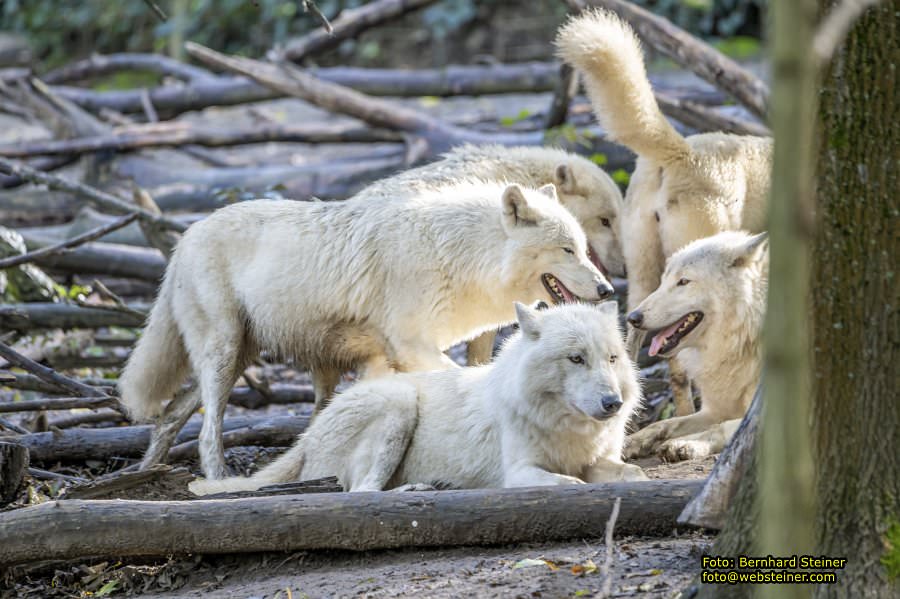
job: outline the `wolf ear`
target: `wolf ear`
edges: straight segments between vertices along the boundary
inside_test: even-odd
[[[768,232],[762,232],[749,238],[746,242],[737,248],[736,256],[730,265],[733,267],[740,267],[755,263],[758,260],[763,256],[768,248]]]
[[[614,300],[609,300],[594,304],[597,309],[602,312],[608,312],[617,315],[619,310],[618,303]]]
[[[554,201],[559,201],[557,193],[557,187],[553,184],[547,184],[540,187],[537,191],[542,194]]]
[[[566,193],[574,193],[576,190],[576,182],[573,170],[571,168],[568,164],[562,163],[557,166],[554,173],[556,186],[562,191]]]
[[[537,224],[538,218],[538,214],[529,203],[521,187],[515,184],[511,184],[504,190],[502,198],[503,214],[504,223],[508,229],[518,226],[533,226]]]
[[[523,334],[528,338],[534,340],[538,339],[540,335],[539,324],[540,315],[538,311],[531,308],[519,302],[515,302],[515,309],[518,323]]]

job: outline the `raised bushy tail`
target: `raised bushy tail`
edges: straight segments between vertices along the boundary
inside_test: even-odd
[[[556,43],[558,55],[582,73],[586,89],[600,123],[612,139],[631,149],[640,156],[645,156],[664,162],[683,159],[690,155],[690,148],[685,140],[666,119],[660,110],[647,77],[640,44],[632,29],[614,14],[604,10],[589,10],[568,20],[558,33]]]
[[[171,285],[167,276],[164,281],[157,299],[151,311],[148,322],[119,379],[118,386],[122,405],[131,419],[138,422],[152,419],[159,415],[164,401],[172,398],[187,375],[189,360],[179,331],[173,316],[169,289]]]
[[[219,480],[198,479],[189,484],[190,491],[197,495],[207,495],[219,493],[247,491],[255,491],[264,486],[298,480],[303,467],[305,459],[303,435],[300,435],[294,445],[287,451],[270,464],[250,477],[232,477]]]

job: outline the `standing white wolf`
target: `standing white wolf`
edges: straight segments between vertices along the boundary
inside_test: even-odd
[[[563,59],[581,71],[598,120],[611,137],[634,151],[639,156],[627,192],[620,232],[628,275],[628,306],[631,311],[659,285],[666,258],[691,241],[729,230],[762,231],[765,227],[771,167],[772,142],[770,138],[734,135],[718,132],[682,137],[659,110],[647,77],[640,45],[632,29],[611,12],[596,9],[571,19],[560,30],[557,39],[559,53]],[[671,365],[677,415],[689,414],[694,411],[689,382],[674,361]],[[643,339],[637,334],[635,346]]]
[[[708,455],[721,451],[733,433],[750,404],[759,382],[761,367],[761,332],[765,312],[768,277],[768,246],[765,233],[752,236],[743,232],[726,232],[695,241],[672,255],[668,261],[660,286],[628,315],[629,324],[642,330],[657,331],[651,342],[650,354],[665,356],[678,355],[690,376],[697,381],[703,393],[702,407],[698,412],[653,423],[628,438],[626,456],[641,457],[660,450],[670,461]]]
[[[573,214],[586,233],[590,259],[605,276],[625,276],[623,255],[618,233],[623,201],[619,188],[601,168],[585,158],[559,149],[540,147],[509,147],[494,145],[477,146],[464,145],[454,149],[436,162],[402,172],[369,185],[355,196],[375,199],[402,196],[469,178],[493,181],[504,181],[537,188],[549,184],[555,185],[562,205]],[[489,362],[495,343],[496,332],[488,331],[469,342],[467,356],[469,366]]]
[[[521,331],[506,342],[494,363],[485,366],[426,373],[403,374],[359,383],[336,397],[288,452],[250,478],[237,477],[216,481],[195,481],[190,488],[196,494],[257,489],[268,484],[335,475],[347,491],[377,491],[405,486],[442,483],[455,488],[512,487],[646,479],[639,467],[622,463],[621,454],[626,425],[641,399],[635,368],[627,356],[618,325],[618,309],[614,301],[598,305],[566,305],[540,312],[517,303],[516,308]]]
[[[229,391],[245,367],[263,349],[295,359],[310,368],[316,388],[317,407],[321,408],[343,371],[360,368],[366,377],[390,372],[441,369],[454,366],[442,350],[495,326],[514,321],[513,301],[598,299],[611,293],[609,283],[588,259],[586,237],[572,215],[558,203],[553,185],[537,190],[476,181],[427,190],[418,195],[375,202],[362,198],[339,202],[252,201],[224,208],[189,228],[175,249],[147,326],[119,381],[122,403],[133,418],[143,420],[159,415],[162,402],[173,394],[191,371],[196,376],[196,389],[172,399],[143,461],[144,467],[163,459],[178,430],[201,402],[205,411],[200,437],[200,455],[204,473],[211,478],[223,477],[225,469],[221,427]]]
[[[402,172],[369,185],[355,196],[388,197],[420,192],[425,189],[454,184],[460,180],[473,179],[514,183],[535,188],[550,184],[555,185],[561,204],[573,214],[585,232],[592,261],[606,276],[625,276],[625,267],[619,235],[619,224],[624,202],[619,188],[608,174],[588,159],[560,149],[543,147],[510,147],[495,145],[476,146],[467,144],[453,149],[436,162]]]

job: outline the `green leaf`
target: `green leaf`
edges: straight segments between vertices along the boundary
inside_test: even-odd
[[[102,597],[110,594],[118,588],[119,582],[118,580],[113,579],[104,584],[94,595],[96,597]]]
[[[615,182],[621,185],[626,186],[630,183],[630,176],[628,172],[623,169],[618,169],[612,173],[611,176]]]
[[[608,158],[605,154],[601,153],[595,153],[590,156],[590,160],[599,166],[603,166],[608,164]]]

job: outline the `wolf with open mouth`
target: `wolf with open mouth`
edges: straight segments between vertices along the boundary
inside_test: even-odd
[[[642,301],[628,316],[629,323],[636,328],[653,333],[649,354],[669,357],[677,355],[701,389],[703,406],[699,412],[654,423],[629,438],[625,456],[638,457],[660,451],[670,460],[684,459],[719,452],[731,434],[722,434],[722,430],[733,431],[749,406],[758,383],[761,365],[760,334],[764,316],[768,274],[768,258],[766,234],[749,235],[743,232],[726,232],[693,242],[671,256],[667,264],[659,288]]]

